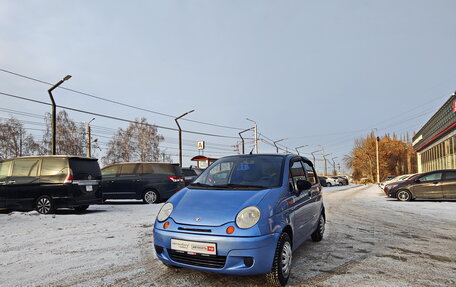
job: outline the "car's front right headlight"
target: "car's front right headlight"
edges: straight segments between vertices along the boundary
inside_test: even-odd
[[[259,219],[260,219],[261,213],[258,207],[254,206],[250,206],[245,208],[238,213],[236,217],[236,224],[239,228],[243,229],[247,229],[252,227],[253,226],[258,223]]]
[[[173,210],[173,204],[168,202],[169,203],[165,203],[160,210],[157,216],[157,220],[161,222],[166,220],[167,219],[168,219],[171,214]]]

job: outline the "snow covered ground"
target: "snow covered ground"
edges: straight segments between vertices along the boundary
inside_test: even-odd
[[[154,256],[152,232],[154,219],[161,205],[144,205],[135,201],[112,201],[105,205],[91,206],[88,211],[79,214],[69,210],[62,210],[54,215],[39,215],[33,212],[0,213],[0,286],[247,286],[257,286],[266,285],[263,276],[230,276],[184,269],[168,269]],[[294,255],[292,272],[289,285],[297,286],[456,286],[456,201],[419,200],[412,202],[402,202],[385,198],[383,192],[375,185],[334,187],[324,188],[328,222],[324,240],[319,243],[309,241],[302,245]]]

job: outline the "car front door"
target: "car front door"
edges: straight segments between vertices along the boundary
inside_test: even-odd
[[[300,245],[310,234],[312,227],[311,220],[312,222],[312,210],[311,201],[312,203],[311,191],[307,190],[299,191],[297,187],[297,180],[307,180],[306,173],[304,169],[303,164],[300,158],[296,158],[290,163],[289,180],[289,187],[292,194],[291,200],[289,200],[289,203],[292,207],[294,232],[296,236],[294,236],[294,242],[296,242],[296,246]]]
[[[429,173],[422,176],[415,181],[415,183],[410,189],[414,197],[419,198],[443,198],[442,189],[442,172],[432,172],[434,173]]]
[[[443,197],[446,198],[456,198],[456,170],[451,170],[453,171],[446,171],[443,173],[442,188]]]
[[[308,181],[313,185],[310,190],[311,194],[310,205],[311,205],[312,213],[311,226],[314,227],[317,225],[321,211],[322,207],[322,201],[321,186],[318,181],[316,173],[313,167],[311,162],[304,161],[303,163],[307,176]]]

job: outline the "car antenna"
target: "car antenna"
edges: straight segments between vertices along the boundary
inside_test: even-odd
[[[255,147],[253,147],[249,154],[250,155],[254,154],[253,153],[253,151]]]

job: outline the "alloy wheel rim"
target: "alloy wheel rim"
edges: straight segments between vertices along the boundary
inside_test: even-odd
[[[282,251],[281,257],[282,267],[282,274],[286,277],[289,275],[291,267],[292,255],[291,245],[287,240],[284,244]]]
[[[408,193],[404,191],[399,192],[399,196],[398,194],[399,199],[403,200],[407,200],[409,197]]]
[[[157,197],[155,193],[155,192],[150,191],[145,194],[145,199],[147,203],[153,203],[155,202]]]
[[[320,219],[320,223],[319,230],[320,228],[320,233],[322,236],[325,230],[325,220],[323,216],[321,216]]]
[[[42,198],[38,201],[37,206],[37,208],[40,213],[45,214],[49,212],[51,208],[51,204],[49,200],[46,198]]]

